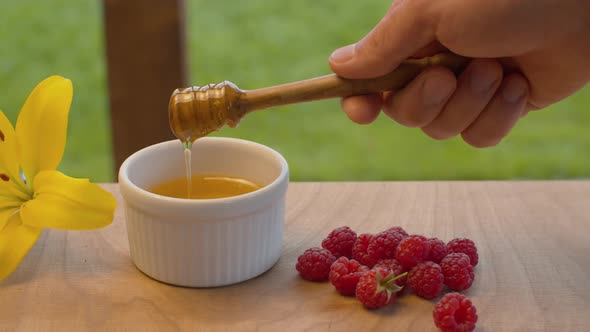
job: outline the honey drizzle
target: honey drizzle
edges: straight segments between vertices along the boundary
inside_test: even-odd
[[[192,153],[191,149],[193,144],[189,141],[183,144],[184,146],[185,170],[187,181],[187,198],[190,199],[192,195]]]
[[[206,136],[212,132],[220,130],[226,124],[231,127],[236,127],[240,120],[245,115],[245,111],[239,106],[239,98],[242,92],[233,83],[225,81],[216,85],[210,84],[203,86],[194,86],[173,91],[169,104],[169,122],[173,133],[183,143],[187,183],[187,199],[192,196],[192,180],[191,153],[192,144],[195,140]]]

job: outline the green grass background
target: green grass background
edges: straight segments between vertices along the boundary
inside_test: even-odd
[[[244,119],[238,129],[225,129],[215,135],[239,137],[269,145],[284,154],[290,164],[293,180],[387,180],[557,178],[581,178],[590,176],[590,87],[545,110],[531,114],[518,124],[508,139],[495,148],[479,150],[468,146],[458,138],[440,142],[431,140],[418,130],[401,127],[382,115],[372,126],[353,125],[340,110],[336,100],[310,103],[255,113]],[[191,83],[197,85],[229,79],[242,88],[249,89],[330,73],[326,59],[333,49],[358,40],[383,16],[391,1],[344,2],[335,0],[315,1],[254,1],[188,1],[187,11]],[[74,80],[74,94],[66,152],[60,169],[70,175],[90,178],[95,181],[111,181],[113,177],[103,38],[101,1],[21,0],[0,3],[0,107],[13,122],[29,91],[42,79],[53,74],[60,74]]]

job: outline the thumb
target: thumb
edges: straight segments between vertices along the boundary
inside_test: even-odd
[[[340,76],[354,79],[378,77],[392,71],[404,60],[412,56],[419,50],[431,43],[435,38],[435,25],[432,7],[428,8],[430,1],[396,0],[382,20],[362,39],[357,43],[340,48],[334,51],[329,58],[329,64],[333,71]]]

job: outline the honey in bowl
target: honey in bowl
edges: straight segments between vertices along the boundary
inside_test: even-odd
[[[208,175],[196,174],[191,177],[190,195],[187,191],[187,178],[184,177],[161,183],[153,187],[150,191],[155,194],[177,198],[204,199],[224,198],[241,195],[255,191],[263,187],[249,180],[241,178],[219,175]]]

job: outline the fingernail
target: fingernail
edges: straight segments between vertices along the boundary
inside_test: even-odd
[[[354,44],[353,44],[338,49],[333,52],[330,57],[330,60],[335,63],[343,63],[348,61],[353,57],[354,53]]]
[[[503,88],[502,93],[504,100],[508,103],[516,103],[520,101],[524,96],[526,94],[527,88],[521,80],[512,79],[507,81]]]
[[[453,91],[454,87],[448,84],[448,80],[442,77],[433,77],[423,82],[423,100],[424,104],[428,107],[437,106],[445,102]]]
[[[483,94],[488,93],[495,84],[498,78],[495,72],[488,67],[476,66],[471,73],[470,81],[472,90],[475,94]]]

